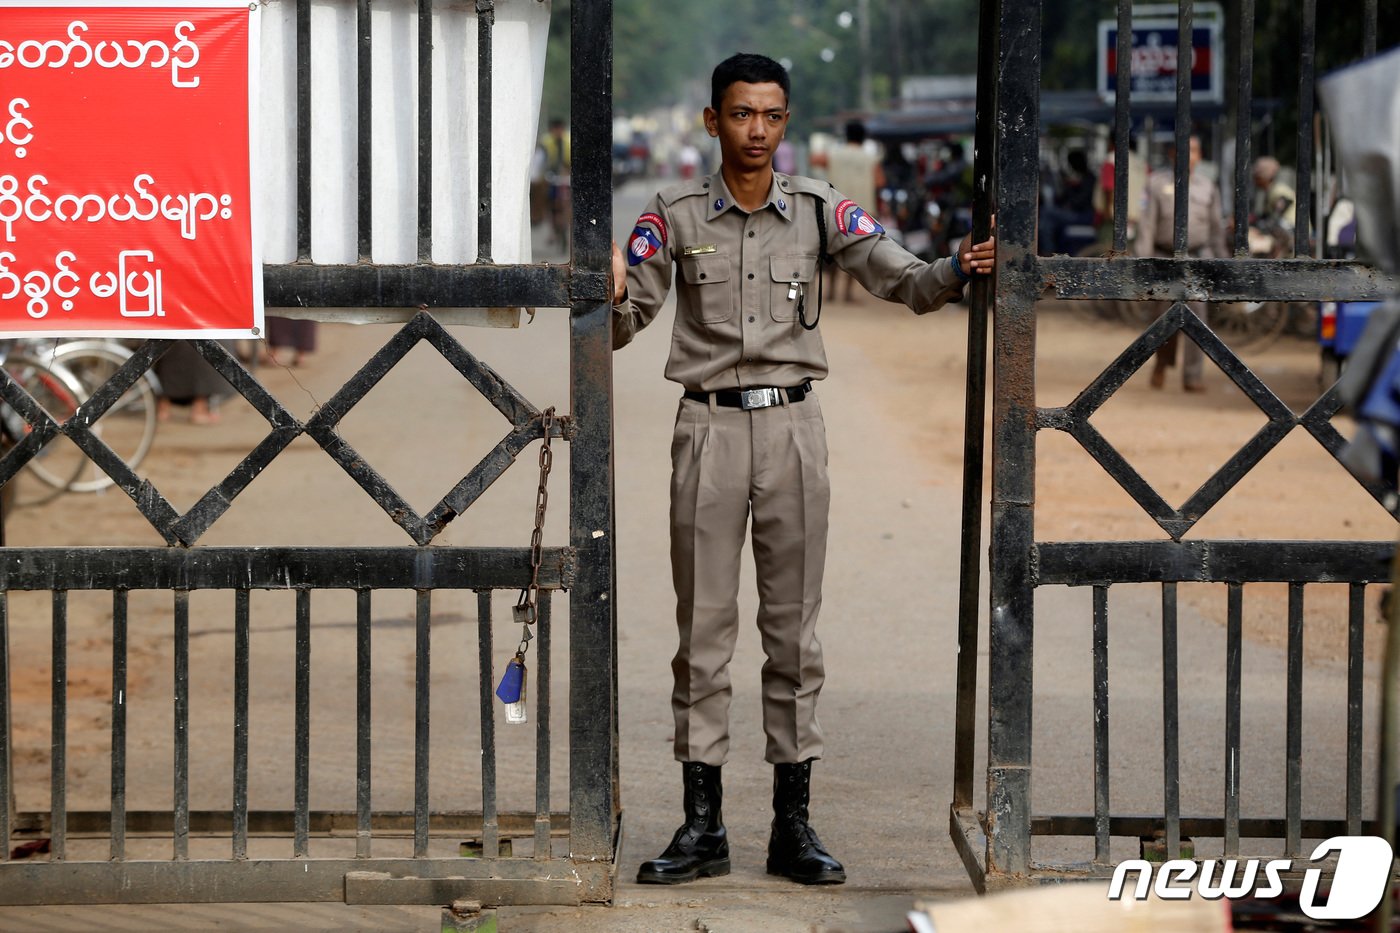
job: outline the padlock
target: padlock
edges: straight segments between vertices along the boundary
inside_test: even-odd
[[[505,705],[505,719],[508,724],[520,724],[528,721],[526,702],[527,670],[523,654],[518,652],[507,665],[495,694]]]

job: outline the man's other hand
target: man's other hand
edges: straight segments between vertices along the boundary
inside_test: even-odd
[[[610,288],[613,306],[621,304],[626,298],[626,288],[627,266],[625,258],[617,243],[613,241],[611,245],[611,273]]]
[[[969,274],[990,274],[995,266],[995,235],[980,243],[971,245],[971,237],[966,237],[960,245],[959,256],[959,266]]]

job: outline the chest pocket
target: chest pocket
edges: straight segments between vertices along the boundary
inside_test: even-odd
[[[816,306],[815,277],[817,273],[817,257],[812,254],[770,258],[770,286],[769,303],[772,320],[779,322],[797,321],[798,297],[789,298],[793,283],[797,283],[800,295],[805,289],[809,320]]]
[[[726,254],[713,254],[681,258],[680,265],[683,280],[689,286],[696,286],[694,311],[703,323],[711,324],[723,322],[731,318],[734,311],[734,297],[728,283],[731,276],[730,259]]]

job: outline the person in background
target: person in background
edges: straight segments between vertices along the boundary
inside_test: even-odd
[[[1228,256],[1225,240],[1221,192],[1215,182],[1198,170],[1202,155],[1200,135],[1192,134],[1189,139],[1189,171],[1187,227],[1187,256],[1204,258],[1222,258]],[[1172,171],[1164,170],[1153,174],[1148,180],[1145,205],[1134,247],[1137,256],[1174,256],[1173,240],[1175,181]],[[1183,387],[1186,392],[1203,392],[1203,352],[1195,341],[1176,332],[1156,353],[1150,383],[1155,390],[1165,386],[1166,370],[1175,365],[1177,344],[1184,342]],[[1188,302],[1187,307],[1202,320],[1208,322],[1208,307],[1202,302]],[[1175,146],[1168,149],[1168,165],[1175,163]]]
[[[547,132],[540,143],[545,155],[544,171],[547,182],[547,211],[551,230],[561,245],[567,242],[566,228],[570,222],[571,196],[571,138],[562,118],[554,117],[549,120]]]
[[[315,321],[274,317],[268,317],[265,322],[268,351],[268,361],[276,365],[298,367],[304,365],[306,356],[316,350],[317,325]]]
[[[863,123],[852,120],[845,125],[845,145],[832,148],[827,154],[826,175],[831,187],[844,194],[855,203],[876,208],[878,204],[877,196],[884,183],[883,171],[878,157],[866,148],[867,133]],[[853,299],[853,277],[842,273],[836,265],[831,265],[828,274],[827,286],[835,297],[837,280],[845,279],[844,300],[848,302]]]
[[[161,384],[161,394],[157,401],[157,420],[164,423],[170,420],[174,406],[188,407],[190,424],[211,425],[220,422],[219,400],[232,394],[232,387],[200,354],[189,340],[176,340],[154,364],[153,369]],[[233,341],[218,341],[232,352],[236,349]]]
[[[1295,207],[1297,196],[1293,188],[1283,180],[1281,166],[1277,159],[1271,156],[1261,156],[1254,161],[1252,168],[1253,181],[1257,190],[1255,226],[1274,241],[1264,254],[1275,258],[1293,255],[1293,232],[1295,228]]]

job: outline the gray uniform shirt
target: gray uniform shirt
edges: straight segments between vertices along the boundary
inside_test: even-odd
[[[828,368],[819,330],[805,330],[798,321],[799,300],[805,301],[804,315],[809,323],[816,317],[819,240],[817,210],[825,217],[828,253],[870,292],[885,299],[902,302],[917,313],[932,312],[960,293],[961,285],[948,258],[925,264],[892,241],[863,209],[824,183],[808,178],[775,173],[767,201],[751,214],[738,207],[719,173],[673,186],[656,195],[643,213],[628,244],[627,298],[612,310],[613,349],[625,346],[659,311],[671,287],[673,270],[678,270],[677,305],[666,378],[696,392],[767,386],[789,387],[826,376]]]
[[[1190,176],[1188,189],[1187,248],[1192,255],[1208,258],[1224,258],[1229,255],[1225,242],[1221,196],[1218,185],[1197,171]],[[1134,250],[1138,256],[1162,255],[1169,256],[1173,253],[1173,235],[1175,180],[1171,172],[1153,173],[1147,184],[1145,202]]]

